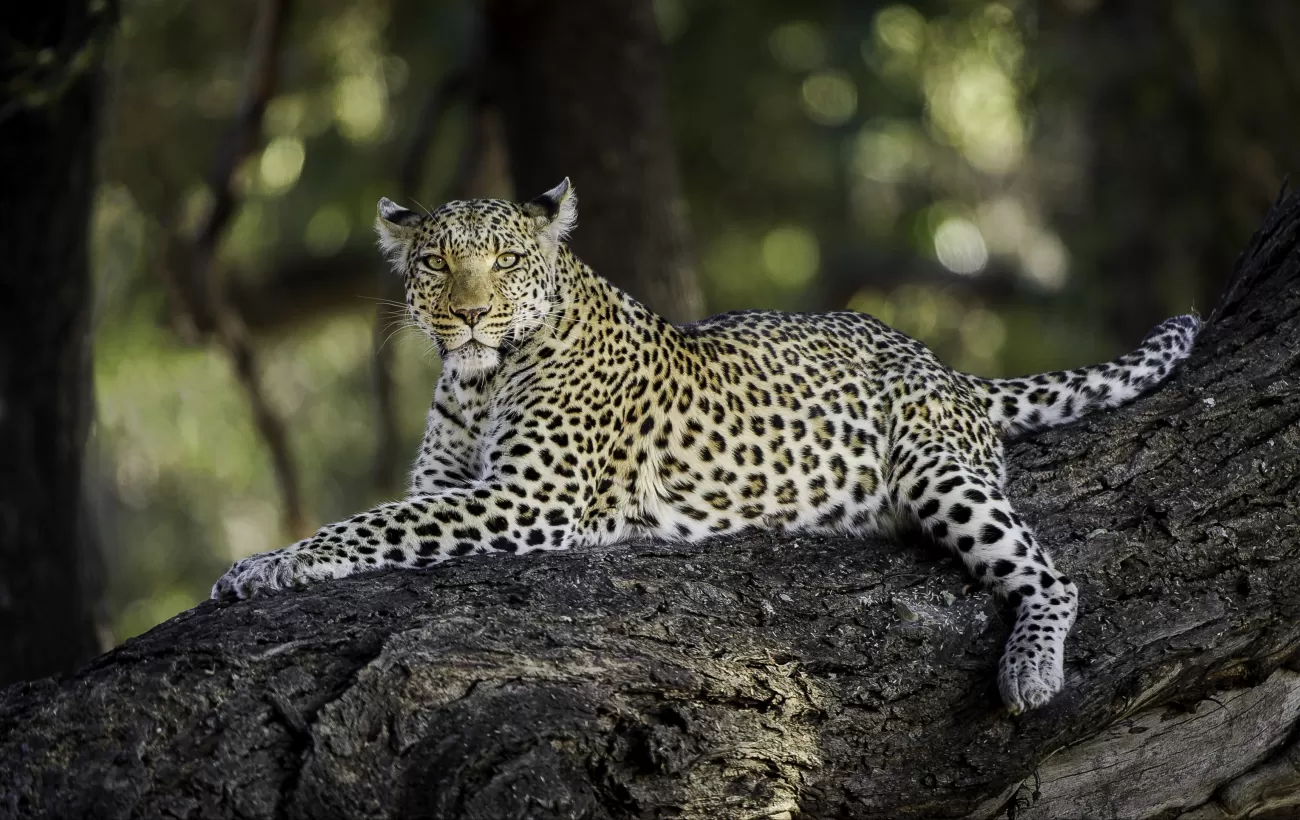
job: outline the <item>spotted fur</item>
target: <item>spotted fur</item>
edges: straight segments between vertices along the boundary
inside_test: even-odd
[[[1061,687],[1064,639],[1076,616],[1077,592],[1004,496],[1002,433],[1068,422],[1091,410],[1115,406],[1163,380],[1192,347],[1200,322],[1191,315],[1166,320],[1135,351],[1111,363],[1020,379],[992,380],[963,375],[944,366],[924,345],[862,313],[735,312],[675,327],[601,279],[562,243],[576,218],[576,198],[567,182],[525,205],[499,200],[457,201],[424,216],[380,200],[380,242],[405,282],[410,315],[438,346],[444,361],[408,496],[326,527],[304,542],[237,562],[213,588],[213,597],[240,596],[383,567],[418,568],[470,553],[516,553],[604,545],[635,538],[690,541],[743,532],[868,534],[898,517],[911,519],[960,556],[972,575],[1012,604],[1017,617],[1000,664],[998,683],[1006,704],[1015,711],[1044,704]]]

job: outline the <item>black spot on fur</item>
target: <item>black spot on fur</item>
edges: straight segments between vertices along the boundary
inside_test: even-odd
[[[985,545],[991,545],[996,543],[1002,539],[1004,535],[1004,531],[998,527],[992,524],[986,524],[981,528],[980,537],[981,543]]]

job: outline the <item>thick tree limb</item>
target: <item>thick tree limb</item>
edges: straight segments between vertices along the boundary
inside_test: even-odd
[[[1165,388],[1129,407],[1013,445],[1010,493],[1082,588],[1081,617],[1069,642],[1066,690],[1047,708],[1014,719],[999,706],[992,676],[1008,624],[984,593],[967,594],[957,565],[884,542],[760,538],[693,547],[639,546],[511,559],[476,557],[426,573],[372,574],[239,604],[205,604],[122,646],[76,676],[12,687],[0,702],[0,817],[303,817],[320,818],[767,817],[1232,817],[1295,803],[1300,681],[1300,195],[1292,195],[1272,211],[1193,357]]]

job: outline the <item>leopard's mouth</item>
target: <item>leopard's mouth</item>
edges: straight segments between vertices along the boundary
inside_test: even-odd
[[[470,335],[453,343],[444,341],[443,346],[446,352],[466,350],[496,350],[498,345],[474,335]]]

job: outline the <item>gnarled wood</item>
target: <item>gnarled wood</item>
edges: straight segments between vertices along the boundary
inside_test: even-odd
[[[13,687],[0,704],[0,817],[302,817],[306,818],[783,817],[1234,817],[1295,804],[1300,669],[1300,197],[1293,194],[1271,212],[1191,359],[1165,387],[1131,406],[1012,446],[1010,493],[1082,589],[1082,609],[1068,648],[1066,689],[1049,707],[1014,718],[1001,709],[992,680],[1007,620],[950,560],[882,542],[758,538],[691,547],[649,545],[511,559],[476,557],[429,571],[370,575],[237,604],[203,604],[99,659],[76,676]]]

